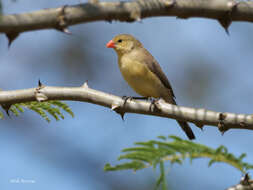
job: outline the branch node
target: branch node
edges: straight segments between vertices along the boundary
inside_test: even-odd
[[[6,33],[6,35],[8,39],[8,47],[9,49],[12,43],[19,35],[19,33],[17,32],[8,32],[10,33]]]
[[[150,111],[155,112],[161,112],[162,108],[161,104],[163,103],[167,103],[161,98],[160,98],[156,100],[152,100],[151,103],[150,107]]]
[[[224,121],[227,115],[224,113],[219,113],[219,119],[218,117],[219,120],[218,127],[219,131],[223,134],[222,135],[229,129],[227,127],[226,129],[225,122]]]
[[[66,16],[66,12],[65,9],[69,6],[65,5],[64,6],[60,8],[59,14],[57,18],[58,25],[56,29],[66,34],[70,34],[68,35],[73,34],[69,31],[68,26],[68,21]]]
[[[141,12],[139,8],[135,8],[137,9],[131,11],[130,14],[130,18],[135,20],[136,21],[141,22]]]

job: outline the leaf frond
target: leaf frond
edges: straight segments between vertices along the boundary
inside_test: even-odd
[[[19,116],[21,112],[22,113],[24,112],[24,108],[31,110],[35,112],[48,122],[50,122],[51,121],[49,117],[50,114],[55,120],[65,119],[63,114],[62,111],[64,111],[73,117],[74,117],[74,114],[69,106],[65,103],[60,101],[54,101],[56,100],[53,101],[37,102],[35,101],[23,103],[15,104],[11,105],[11,106],[8,111],[16,116]],[[3,119],[3,114],[4,113],[0,112],[0,119]]]
[[[184,140],[178,137],[174,136],[170,136],[167,138],[160,136],[157,138],[160,140],[152,140],[144,142],[136,142],[134,147],[122,149],[123,154],[119,156],[118,160],[123,160],[125,159],[130,160],[133,162],[143,163],[147,167],[152,166],[155,168],[157,164],[168,160],[172,164],[176,163],[181,164],[187,157],[191,161],[198,158],[206,158],[210,159],[208,166],[211,166],[215,163],[221,162],[226,163],[230,165],[244,173],[249,169],[253,169],[253,165],[242,161],[246,156],[246,154],[243,154],[237,157],[231,153],[229,153],[228,149],[224,146],[220,146],[216,149],[200,144],[188,140]],[[110,168],[106,168],[106,171],[114,171],[121,167],[118,164],[116,169],[112,165]],[[132,169],[125,166],[124,164],[124,169]]]

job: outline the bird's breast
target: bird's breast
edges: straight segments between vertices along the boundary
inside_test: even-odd
[[[120,69],[123,75],[127,77],[141,77],[141,76],[146,74],[147,73],[147,69],[146,69],[145,65],[138,62],[130,59],[124,58],[124,60],[123,58],[119,64]]]
[[[156,75],[149,70],[145,63],[142,63],[132,59],[126,58],[121,58],[123,59],[119,59],[119,64],[120,70],[124,78],[131,87],[139,94],[145,97],[152,97],[159,98],[161,94],[161,90],[165,89],[164,88],[161,82],[156,76]]]

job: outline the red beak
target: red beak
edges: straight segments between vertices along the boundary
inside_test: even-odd
[[[111,39],[106,45],[107,48],[115,48],[115,44]]]

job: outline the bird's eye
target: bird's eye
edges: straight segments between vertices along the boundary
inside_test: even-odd
[[[117,41],[120,43],[123,41],[120,39]]]

